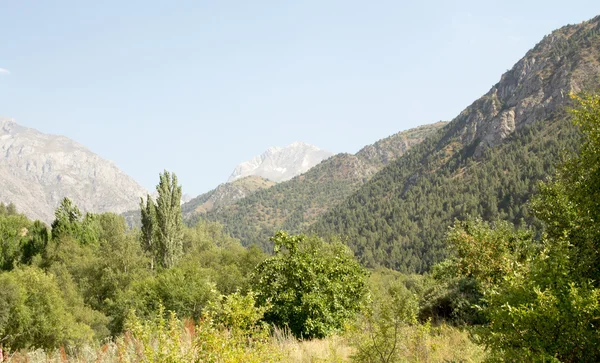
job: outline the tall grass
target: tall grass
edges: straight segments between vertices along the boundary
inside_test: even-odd
[[[220,363],[287,362],[297,363],[366,361],[371,362],[379,362],[377,355],[372,355],[367,361],[363,356],[360,360],[350,338],[343,336],[333,336],[328,338],[303,341],[296,340],[287,330],[273,329],[269,335],[259,331],[256,335],[243,337],[227,329],[218,328],[205,321],[195,325],[192,321],[180,322],[176,320],[165,319],[160,325],[144,323],[141,327],[146,331],[132,329],[116,340],[102,344],[79,347],[67,347],[51,351],[35,350],[15,352],[8,356],[6,362],[15,363],[62,363],[67,362],[86,363],[173,362],[216,362]],[[399,353],[393,362],[481,362],[487,357],[483,347],[474,344],[466,331],[445,325],[430,328],[426,325],[402,327],[400,334]]]

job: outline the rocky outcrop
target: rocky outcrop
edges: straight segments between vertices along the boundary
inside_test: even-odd
[[[53,219],[55,209],[64,197],[69,197],[81,210],[91,212],[104,212],[109,211],[118,213],[137,208],[139,198],[148,192],[119,169],[115,164],[102,158],[76,142],[65,137],[40,133],[36,130],[21,126],[11,119],[0,119],[0,180],[2,184],[0,191],[0,202],[14,202],[18,209],[29,217],[50,223]]]
[[[251,175],[262,177],[272,181],[279,182],[286,181],[307,171],[314,166],[333,155],[333,153],[320,149],[315,146],[300,142],[295,142],[283,148],[272,147],[259,156],[257,156],[250,160],[239,164],[234,170],[228,180],[230,182]]]
[[[545,37],[507,72],[503,75],[498,83],[487,93],[462,112],[454,121],[461,129],[461,141],[465,144],[476,143],[474,150],[476,158],[487,148],[497,145],[516,130],[537,120],[549,119],[554,113],[562,112],[570,94],[582,91],[596,91],[588,87],[595,82],[588,77],[600,72],[599,49],[592,45],[600,34],[600,16],[581,24],[566,26]]]

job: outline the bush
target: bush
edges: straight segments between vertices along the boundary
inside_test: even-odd
[[[94,333],[90,327],[79,320],[72,313],[72,309],[83,308],[83,304],[76,306],[68,305],[54,276],[45,274],[42,270],[31,267],[27,267],[0,274],[0,328],[0,338],[5,346],[13,350],[25,348],[55,348],[61,345],[73,344],[92,341]]]
[[[280,327],[288,327],[296,337],[306,338],[323,337],[343,328],[344,324],[359,311],[362,301],[366,294],[366,271],[357,263],[349,249],[339,242],[327,243],[316,237],[308,237],[304,235],[291,236],[284,232],[278,232],[272,239],[275,245],[274,250],[275,255],[258,265],[255,272],[257,300],[260,305],[268,307],[265,313],[265,321]]]

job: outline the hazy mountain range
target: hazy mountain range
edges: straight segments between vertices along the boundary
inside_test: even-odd
[[[53,220],[54,210],[64,197],[70,197],[83,211],[102,212],[110,211],[119,213],[135,208],[139,202],[139,198],[148,192],[129,176],[124,173],[113,163],[102,158],[76,142],[63,136],[44,134],[36,130],[18,125],[14,120],[3,117],[0,121],[0,181],[3,185],[0,189],[0,201],[7,203],[12,202],[17,206],[18,210],[33,218],[48,222]]]

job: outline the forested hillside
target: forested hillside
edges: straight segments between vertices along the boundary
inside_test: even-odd
[[[523,220],[536,224],[527,212],[525,203],[536,188],[537,182],[552,174],[565,149],[571,151],[577,148],[579,139],[564,110],[569,103],[569,93],[597,90],[600,85],[600,16],[589,21],[578,25],[564,27],[547,36],[495,84],[490,91],[467,108],[439,133],[434,135],[382,170],[343,203],[329,211],[311,228],[320,235],[340,234],[365,264],[372,266],[380,265],[408,272],[423,272],[445,257],[444,235],[454,219],[463,219],[469,216],[480,216],[486,219],[504,219],[520,224]]]
[[[223,183],[216,188],[206,193],[200,195],[187,202],[182,205],[182,211],[185,219],[189,219],[198,214],[203,214],[215,209],[225,207],[262,189],[267,189],[277,183],[258,176],[248,176],[228,183]]]
[[[244,245],[257,244],[269,251],[271,244],[268,239],[278,229],[296,232],[305,228],[315,221],[317,217],[346,198],[380,169],[402,155],[407,151],[444,126],[445,122],[439,122],[395,134],[365,147],[355,154],[338,154],[322,162],[305,173],[290,180],[259,191],[231,205],[214,209],[206,215],[207,219],[224,224],[227,231],[240,240]]]

